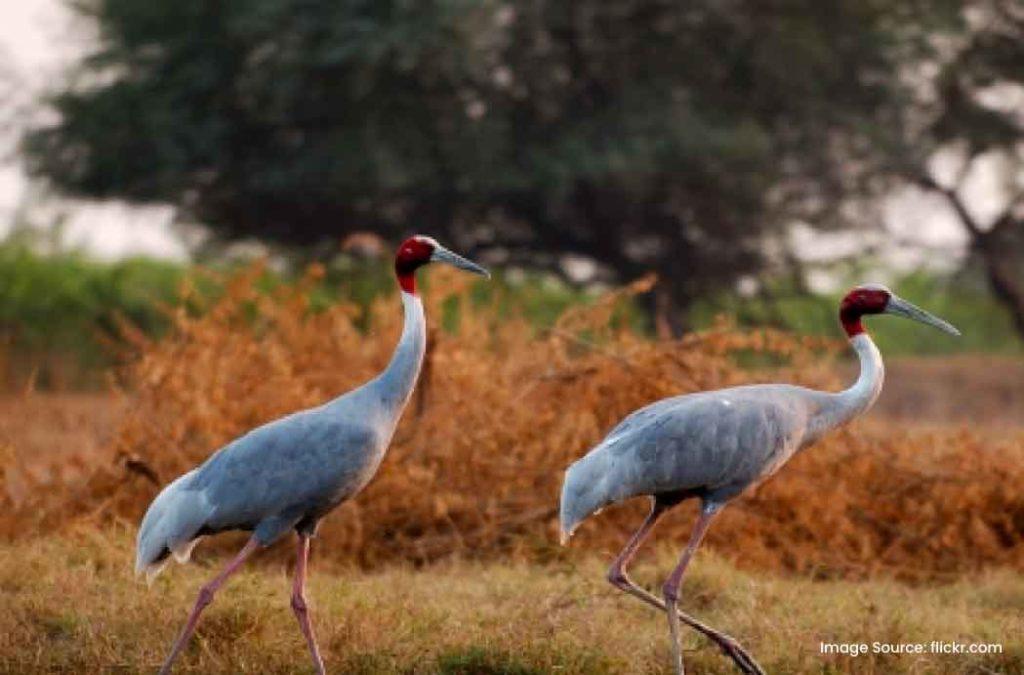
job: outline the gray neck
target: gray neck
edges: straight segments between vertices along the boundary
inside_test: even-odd
[[[370,385],[387,411],[393,414],[396,422],[409,399],[414,388],[421,368],[426,345],[425,317],[422,303],[419,296],[402,291],[401,295],[404,309],[404,324],[402,334],[390,362],[386,368]]]
[[[831,429],[842,425],[868,410],[876,401],[881,391],[884,380],[884,367],[881,354],[867,333],[861,333],[850,339],[850,344],[858,356],[860,365],[860,375],[852,386],[840,393],[828,395],[827,402],[821,407],[812,424],[815,437]]]

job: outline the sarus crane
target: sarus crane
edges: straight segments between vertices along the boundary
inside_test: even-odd
[[[960,335],[955,327],[900,298],[883,286],[870,284],[853,288],[842,300],[838,316],[860,363],[860,376],[850,388],[834,394],[786,384],[759,384],[677,396],[655,402],[628,415],[600,443],[567,469],[561,494],[560,521],[563,545],[583,520],[608,505],[639,496],[650,496],[652,510],[610,567],[607,577],[612,585],[667,613],[676,673],[684,673],[680,639],[680,621],[714,641],[745,673],[763,674],[763,670],[735,639],[677,610],[681,580],[710,523],[726,504],[749,488],[770,477],[796,453],[872,407],[883,386],[884,370],[880,353],[861,322],[866,315],[891,314],[925,323],[953,335]],[[687,546],[662,588],[663,600],[637,585],[627,575],[627,566],[658,520],[670,509],[691,497],[701,501],[699,516]]]
[[[404,330],[387,368],[368,383],[318,407],[303,410],[258,427],[221,448],[204,463],[173,481],[160,492],[147,510],[138,533],[136,571],[156,575],[172,555],[181,562],[187,561],[195,544],[204,536],[230,530],[252,531],[252,536],[233,560],[199,592],[196,602],[160,671],[166,674],[188,641],[204,608],[211,602],[216,592],[254,551],[270,545],[293,529],[298,538],[291,604],[318,673],[324,673],[324,666],[310,621],[304,590],[310,542],[319,522],[328,512],[360,492],[377,472],[419,375],[426,345],[424,306],[416,292],[415,276],[417,269],[431,262],[441,262],[488,277],[486,269],[446,249],[430,237],[414,236],[401,243],[394,262],[404,308]]]

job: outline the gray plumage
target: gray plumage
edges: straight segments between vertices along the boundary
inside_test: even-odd
[[[798,450],[812,441],[821,416],[831,405],[827,394],[788,385],[756,385],[673,397],[646,406],[626,417],[602,442],[568,469],[562,496],[562,530],[568,535],[582,519],[607,505],[640,495],[695,496],[705,501],[724,502],[772,474]]]
[[[624,419],[599,444],[567,469],[562,490],[560,512],[562,539],[564,544],[583,520],[608,505],[642,495],[651,496],[653,510],[610,567],[607,579],[616,587],[667,613],[677,675],[684,671],[679,633],[681,622],[701,632],[719,646],[745,674],[763,675],[763,670],[734,639],[677,610],[679,587],[686,569],[716,513],[733,498],[777,472],[794,454],[869,408],[879,396],[885,375],[880,353],[861,325],[862,315],[885,313],[896,314],[927,323],[955,335],[957,329],[892,294],[882,286],[866,285],[849,292],[841,306],[840,316],[860,363],[860,376],[850,388],[834,394],[786,384],[751,385],[672,397],[641,408]],[[637,585],[627,576],[626,567],[659,518],[678,503],[691,497],[701,500],[701,512],[686,549],[663,587],[663,601]]]
[[[871,381],[865,379],[846,392],[833,394],[782,384],[753,385],[679,396],[655,402],[630,414],[598,445],[568,469],[562,493],[561,516],[563,536],[569,536],[584,518],[610,504],[641,495],[663,495],[671,500],[695,496],[706,502],[723,503],[772,475],[799,450],[814,442],[826,430],[872,404],[881,388],[883,373],[881,360],[868,362]]]
[[[321,406],[298,412],[256,428],[217,451],[205,463],[169,484],[150,505],[138,533],[136,571],[157,574],[171,553],[184,562],[200,537],[226,530],[250,530],[265,547],[293,528],[310,535],[323,515],[364,488],[377,471],[401,414],[415,384],[425,348],[424,312],[418,296],[403,293],[405,323],[401,340],[387,369],[372,381]]]

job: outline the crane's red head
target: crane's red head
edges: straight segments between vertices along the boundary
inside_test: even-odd
[[[415,278],[415,273],[417,269],[431,262],[432,256],[438,245],[434,239],[420,235],[416,235],[405,240],[398,249],[395,259],[395,272],[402,290],[408,293],[416,293]]]
[[[448,250],[431,237],[418,235],[406,239],[400,246],[395,256],[395,272],[403,292],[416,294],[415,275],[416,270],[425,265],[434,261],[446,263],[458,268],[489,277],[489,273],[482,267]]]
[[[863,316],[875,314],[888,314],[900,316],[932,326],[950,335],[959,336],[960,332],[954,326],[901,298],[885,287],[877,284],[869,284],[855,287],[843,298],[840,308],[840,318],[847,335],[852,338],[865,332],[861,320]]]
[[[866,284],[855,288],[848,292],[841,302],[840,307],[840,320],[847,334],[850,338],[865,332],[861,319],[865,315],[885,313],[893,294],[883,286],[875,284]]]

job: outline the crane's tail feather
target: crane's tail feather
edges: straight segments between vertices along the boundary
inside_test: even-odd
[[[190,560],[191,554],[196,545],[204,538],[202,536],[198,536],[183,544],[171,549],[174,559],[180,564],[185,564]]]
[[[165,548],[155,561],[147,563],[139,557],[136,562],[136,576],[145,573],[147,585],[151,585],[153,581],[163,570],[170,561],[172,556],[180,564],[185,564],[190,560],[191,554],[196,545],[205,537],[198,536],[168,551]]]
[[[136,567],[136,574],[137,576],[143,572],[145,573],[145,579],[148,586],[151,586],[154,580],[169,562],[169,559],[165,557],[164,559],[158,562],[146,565],[141,570]]]
[[[149,582],[161,571],[172,556],[181,563],[187,562],[194,547],[202,537],[197,536],[211,513],[202,491],[188,489],[193,473],[189,472],[166,486],[154,500],[144,517],[138,533],[135,570],[137,575],[145,572]]]
[[[561,545],[566,545],[584,519],[600,512],[603,507],[612,501],[607,495],[606,482],[600,472],[595,471],[593,455],[591,454],[576,461],[566,470],[561,493],[559,515]]]

